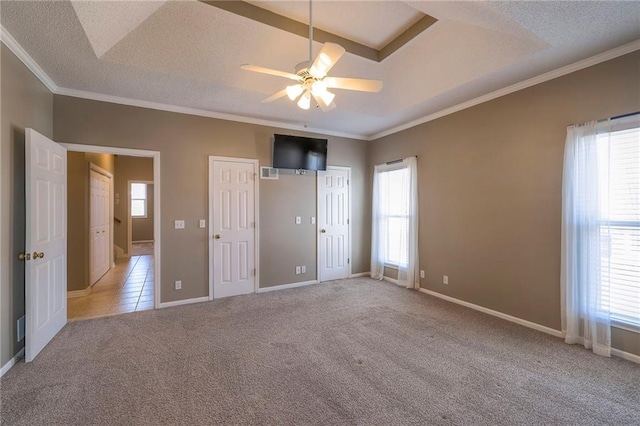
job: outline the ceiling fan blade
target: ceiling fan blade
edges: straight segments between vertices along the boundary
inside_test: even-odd
[[[312,93],[312,95],[315,100],[322,110],[323,112],[327,112],[335,108],[336,106],[335,102],[332,101],[329,105],[326,104],[320,96],[317,96]]]
[[[262,100],[261,103],[266,103],[271,102],[287,95],[286,89],[284,89],[280,91],[269,97]]]
[[[379,92],[383,86],[383,82],[379,80],[372,80],[352,78],[327,77],[322,80],[328,88],[351,90],[367,92]]]
[[[315,59],[309,71],[312,76],[320,79],[326,76],[328,72],[345,53],[345,49],[337,44],[329,42],[325,43]]]
[[[298,81],[300,80],[300,77],[295,74],[277,70],[246,64],[242,64],[240,68],[246,70],[266,74],[283,77]]]

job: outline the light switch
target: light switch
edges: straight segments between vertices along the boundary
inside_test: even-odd
[[[315,217],[311,217],[311,222],[312,226],[314,224],[316,224],[316,219]]]
[[[206,224],[206,223],[205,219],[200,219],[199,224],[199,228],[205,228]]]
[[[295,219],[295,223],[299,225],[300,223],[301,225],[301,216],[296,216]]]
[[[174,223],[174,229],[185,229],[185,221],[183,220],[175,220]]]

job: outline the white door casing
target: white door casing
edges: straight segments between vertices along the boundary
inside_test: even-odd
[[[258,164],[257,160],[216,157],[210,157],[209,169],[210,209],[209,219],[210,227],[210,299],[250,293],[254,292],[257,284],[257,180]]]
[[[350,275],[350,197],[349,189],[350,168],[346,167],[328,166],[326,171],[319,171],[317,177],[318,197],[318,281],[325,281],[346,278]]]
[[[110,253],[111,249],[110,226],[110,196],[111,178],[105,174],[98,172],[93,165],[90,171],[90,196],[89,233],[90,284],[92,285],[106,273],[110,268]]]
[[[67,320],[67,262],[66,231],[67,219],[66,215],[67,161],[66,149],[31,129],[26,129],[26,247],[31,259],[26,261],[25,274],[25,306],[26,310],[25,351],[25,362],[31,362],[46,345],[64,326]]]

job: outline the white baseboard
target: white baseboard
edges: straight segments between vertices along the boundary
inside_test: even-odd
[[[351,274],[350,277],[350,278],[365,277],[370,277],[370,272],[362,272],[360,273]]]
[[[24,347],[2,367],[0,371],[0,377],[4,376],[18,361],[18,360],[24,356],[25,349]]]
[[[487,308],[464,301],[429,290],[422,288],[418,288],[419,291],[441,299],[467,307],[502,319],[548,334],[561,338],[565,336],[562,331],[554,329],[535,323]]]
[[[611,348],[611,355],[630,361],[635,363],[640,364],[640,356],[614,348]]]
[[[155,241],[153,240],[135,240],[137,241],[132,241],[132,244],[141,243],[152,243]]]
[[[263,293],[272,291],[289,289],[294,288],[306,286],[319,283],[319,280],[313,280],[309,281],[287,284],[274,286],[261,288],[258,289],[257,293]]]
[[[89,295],[91,292],[92,286],[89,286],[83,290],[67,291],[67,298],[72,298],[83,297]]]
[[[164,302],[159,304],[159,308],[164,308],[177,306],[197,303],[206,302],[210,301],[208,296],[203,296],[205,297],[202,297],[187,299],[180,300],[168,302]]]
[[[398,280],[396,279],[391,278],[386,276],[383,276],[383,280],[393,283],[397,285],[399,284]]]

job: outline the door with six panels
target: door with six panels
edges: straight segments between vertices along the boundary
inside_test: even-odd
[[[256,232],[256,211],[255,198],[257,182],[256,178],[258,165],[256,160],[210,157],[209,172],[210,194],[210,248],[211,252],[210,275],[210,298],[218,298],[254,292],[256,277],[256,258],[255,254]]]

